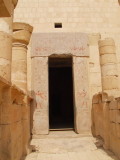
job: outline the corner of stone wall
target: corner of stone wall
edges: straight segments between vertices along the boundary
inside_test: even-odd
[[[104,141],[103,147],[108,150],[110,150],[113,152],[120,158],[120,97],[116,98],[115,98],[112,96],[109,97],[106,93],[99,93],[93,96],[92,107],[92,132],[95,137],[99,137],[100,136]]]

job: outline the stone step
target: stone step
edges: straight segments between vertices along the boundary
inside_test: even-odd
[[[91,137],[83,137],[79,138],[52,138],[48,139],[50,138],[42,139],[32,139],[31,143],[33,151],[37,151],[41,153],[57,153],[74,152],[79,152],[81,149],[81,151],[92,150],[96,150],[97,148],[93,141],[93,138]]]
[[[89,160],[120,160],[116,157],[115,157],[113,153],[107,151],[107,152],[100,148],[97,148],[96,143],[98,141],[89,134],[88,135],[86,134],[81,135],[77,134],[73,131],[58,131],[56,132],[50,132],[50,134],[48,135],[41,135],[39,139],[38,138],[33,138],[31,142],[34,152],[27,156],[25,160]]]
[[[109,154],[107,153],[101,149],[97,149],[99,150],[91,151],[81,151],[81,150],[78,152],[74,152],[60,153],[54,154],[44,153],[40,153],[34,152],[36,153],[31,153],[31,154],[27,156],[25,160],[89,160],[87,159],[92,160],[120,160],[112,154],[113,153]]]
[[[92,134],[90,133],[76,134],[75,131],[71,130],[73,131],[69,130],[67,131],[50,131],[48,135],[33,135],[32,137],[33,139],[37,139],[52,138],[71,138],[86,137],[90,137],[88,136],[92,137]]]

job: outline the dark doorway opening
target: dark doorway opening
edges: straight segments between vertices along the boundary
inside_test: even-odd
[[[49,58],[49,121],[50,129],[58,130],[73,129],[74,127],[74,115],[73,96],[73,87],[72,68],[72,57],[70,58]]]

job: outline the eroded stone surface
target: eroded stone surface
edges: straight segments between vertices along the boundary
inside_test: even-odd
[[[120,156],[120,138],[119,140],[120,133],[119,135],[120,127],[120,111],[118,105],[119,107],[119,98],[110,100],[109,97],[106,100],[106,102],[101,102],[97,101],[97,103],[94,103],[92,109],[92,131],[94,135],[95,136],[100,137],[102,138],[104,142],[103,147],[106,149],[108,149],[115,153],[119,158]],[[95,99],[96,99],[96,96],[97,96],[98,98],[99,94],[97,95],[92,98]]]
[[[61,132],[49,132],[51,133],[47,136],[42,137],[38,139],[33,139],[31,143],[31,144],[35,145],[37,152],[31,153],[31,154],[27,156],[25,160],[56,160],[54,159],[63,160],[85,160],[89,159],[91,160],[95,159],[96,160],[118,160],[112,153],[107,154],[106,152],[101,149],[97,149],[96,145],[95,144],[96,140],[90,135],[83,136],[75,133],[76,132],[70,131],[63,131]]]
[[[48,57],[42,58],[44,57],[33,58],[33,66],[34,64],[33,71],[33,93],[32,93],[34,98],[35,104],[35,109],[33,115],[33,134],[48,134],[49,128],[48,110]]]
[[[74,83],[74,87],[75,103],[75,116],[76,128],[77,133],[88,132],[90,129],[90,114],[89,97],[89,88],[88,83],[89,85],[88,78],[88,63],[87,58],[75,57],[73,57],[73,67]]]

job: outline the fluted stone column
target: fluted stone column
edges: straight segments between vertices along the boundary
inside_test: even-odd
[[[19,87],[21,89],[25,91],[26,93],[27,89],[27,46],[29,43],[31,35],[33,28],[33,27],[28,24],[24,23],[14,23],[13,26],[13,41],[12,58],[12,83]]]
[[[33,27],[28,24],[24,23],[14,23],[13,26],[13,40],[12,57],[12,83],[16,85],[18,87],[25,92],[27,92],[27,46],[29,43],[30,39],[33,29]],[[24,104],[22,106],[22,129],[23,133],[22,142],[22,151],[23,157],[27,155],[29,151],[28,146],[29,146],[30,136],[30,108],[29,101],[27,96],[25,96],[23,102],[24,100]]]
[[[10,13],[10,17],[4,17],[7,15],[7,11],[3,9],[4,12],[0,11],[0,15],[1,14],[3,18],[0,18],[0,76],[7,80],[7,81],[11,81],[11,66],[12,50],[12,35],[13,19],[14,7],[16,6],[17,2],[17,0],[13,0],[12,3],[8,1],[7,2],[6,4],[5,2],[6,8],[7,6],[8,5]]]
[[[116,53],[116,49],[114,40],[112,38],[108,38],[104,40],[100,40],[99,43],[100,62],[101,68],[102,84],[102,90],[105,92],[109,93],[110,95],[114,95],[114,94],[118,89],[118,77],[117,66]]]

